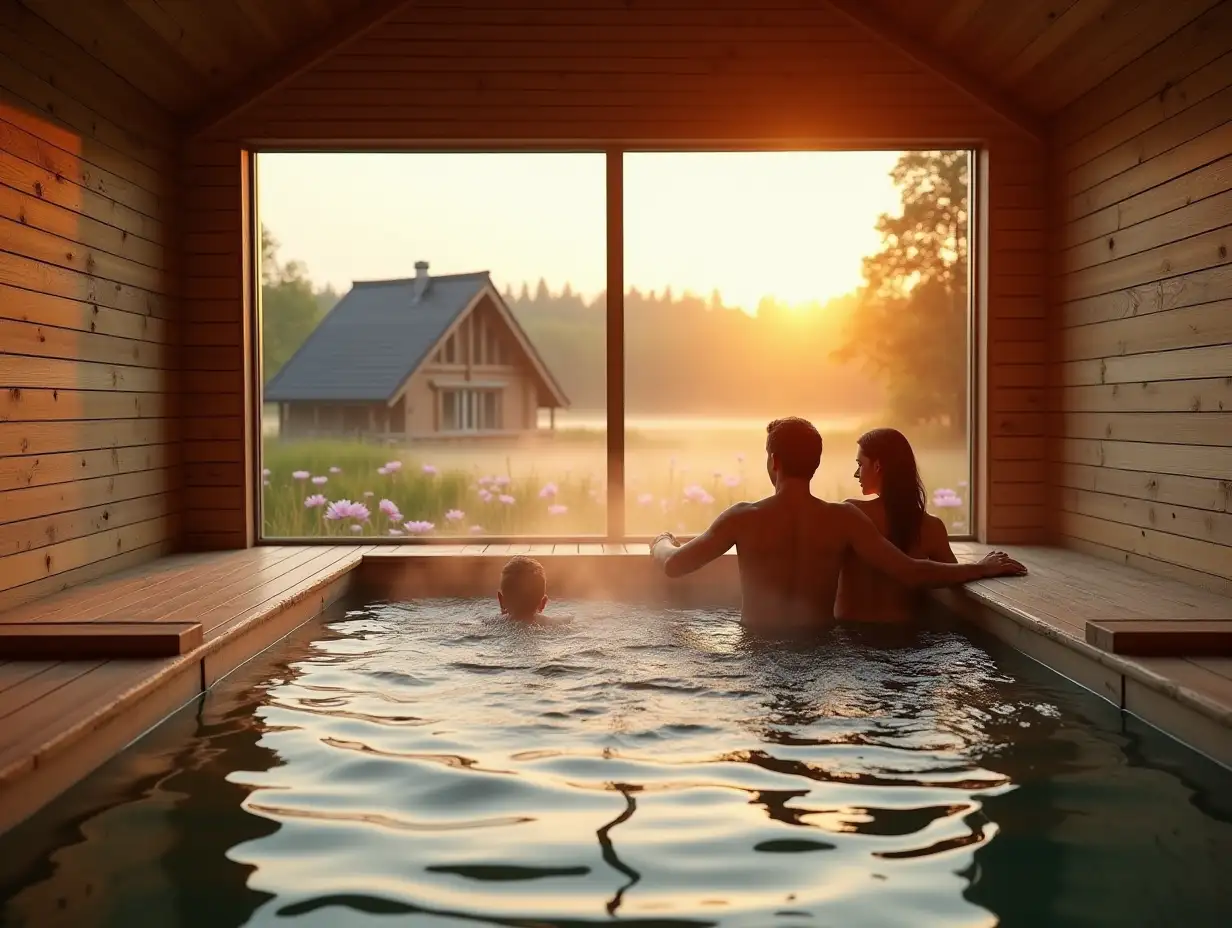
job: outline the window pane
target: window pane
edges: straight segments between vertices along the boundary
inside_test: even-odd
[[[931,510],[959,535],[969,532],[970,459],[967,424],[969,373],[967,254],[968,152],[635,153],[624,156],[627,525],[630,534],[700,531],[729,503],[760,498],[773,492],[766,471],[766,426],[772,418],[794,415],[809,418],[823,435],[824,453],[811,487],[816,495],[836,500],[862,496],[855,474],[858,437],[875,426],[899,429],[913,446]]]
[[[605,279],[606,275],[605,158],[604,154],[508,154],[261,153],[258,212],[262,223],[263,535],[272,538],[334,535],[359,536],[602,535],[606,530]]]

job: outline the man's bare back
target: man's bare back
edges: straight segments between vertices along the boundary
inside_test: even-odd
[[[849,547],[838,506],[813,497],[796,501],[777,495],[752,503],[741,504],[731,515],[741,577],[743,622],[758,627],[791,629],[814,626],[831,618],[842,564]]]
[[[845,556],[851,552],[876,569],[911,588],[960,584],[985,577],[1025,574],[1025,567],[1001,552],[994,552],[977,564],[942,563],[911,558],[886,539],[867,516],[854,507],[818,499],[809,491],[809,482],[820,461],[821,441],[812,425],[799,419],[773,421],[768,428],[767,470],[776,493],[757,502],[736,504],[722,513],[705,532],[681,547],[668,533],[652,542],[651,554],[670,578],[695,571],[735,546],[741,575],[743,622],[758,629],[791,631],[818,627],[832,620],[839,578]]]

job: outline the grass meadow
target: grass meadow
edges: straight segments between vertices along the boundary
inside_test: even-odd
[[[265,538],[330,537],[387,538],[604,535],[606,531],[605,443],[602,429],[567,429],[529,443],[431,442],[396,448],[346,441],[284,441],[267,434],[263,443],[263,519]],[[761,498],[771,490],[765,470],[764,431],[718,425],[626,433],[626,531],[629,536],[648,536],[667,530],[688,535],[702,531],[722,509],[737,501]],[[955,535],[968,532],[969,457],[965,448],[916,439],[916,453],[932,511],[944,519]],[[859,495],[853,475],[857,432],[826,432],[822,464],[813,482],[813,493],[833,500]]]

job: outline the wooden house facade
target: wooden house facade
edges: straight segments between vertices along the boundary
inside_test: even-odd
[[[569,401],[486,273],[431,276],[428,263],[420,261],[414,278],[356,283],[322,321],[290,359],[264,384],[263,402],[278,405],[278,435],[284,439],[343,438],[394,443],[430,439],[516,438],[539,431],[539,409],[549,409],[549,424],[554,426],[556,409],[566,407]]]

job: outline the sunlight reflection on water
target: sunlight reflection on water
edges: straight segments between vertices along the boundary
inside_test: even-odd
[[[488,605],[440,601],[354,611],[295,666],[294,679],[270,689],[256,715],[270,728],[260,742],[284,759],[283,767],[231,777],[253,789],[244,808],[279,823],[279,831],[233,849],[232,858],[255,868],[251,886],[273,895],[276,910],[306,913],[328,897],[371,896],[398,910],[497,919],[656,918],[767,924],[791,909],[863,924],[871,891],[886,924],[910,918],[925,896],[934,917],[948,925],[990,924],[991,914],[961,897],[974,851],[997,834],[982,810],[983,798],[1013,789],[1006,776],[978,763],[979,748],[997,735],[967,710],[974,703],[999,725],[1046,719],[1037,706],[1008,704],[998,690],[1009,682],[987,655],[958,635],[934,633],[923,650],[773,645],[748,639],[734,616],[687,612],[631,614],[621,606],[579,606],[571,628],[518,627],[486,615]]]

